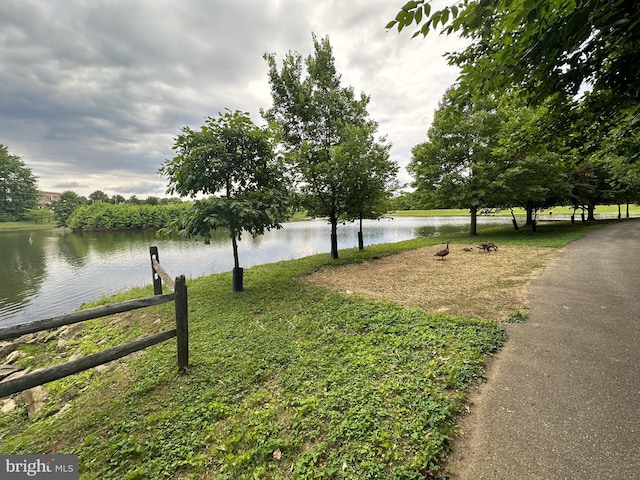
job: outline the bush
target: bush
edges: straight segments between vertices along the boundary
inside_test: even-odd
[[[68,226],[75,230],[121,230],[144,229],[159,229],[164,227],[171,221],[176,219],[184,212],[190,208],[191,204],[157,205],[112,204],[98,202],[77,208],[69,218]]]

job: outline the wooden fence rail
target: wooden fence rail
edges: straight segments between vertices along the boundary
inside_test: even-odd
[[[14,326],[0,328],[0,340],[16,338],[27,333],[33,333],[141,308],[158,305],[173,301],[175,306],[176,328],[110,348],[91,355],[31,373],[18,378],[0,382],[0,398],[32,388],[107,363],[153,345],[163,342],[175,336],[177,340],[177,359],[180,370],[188,366],[188,304],[187,304],[187,289],[184,274],[173,279],[159,265],[157,247],[151,247],[152,267],[153,268],[154,292],[158,292],[156,287],[156,276],[165,279],[165,282],[174,292],[162,295],[162,287],[160,283],[159,292],[154,296],[103,306]]]

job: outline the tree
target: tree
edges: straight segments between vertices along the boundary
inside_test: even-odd
[[[89,198],[90,203],[98,203],[96,202],[110,203],[110,199],[108,195],[103,192],[99,190],[98,190],[91,193],[88,198]]]
[[[127,201],[126,200],[122,195],[116,194],[111,197],[111,203],[116,204],[123,204]]]
[[[216,118],[208,117],[204,126],[197,132],[186,126],[177,138],[174,147],[178,156],[166,161],[158,172],[170,178],[168,193],[191,197],[201,194],[213,196],[196,201],[190,213],[168,227],[167,231],[176,231],[187,237],[202,236],[208,244],[212,232],[222,227],[228,228],[232,244],[234,263],[234,291],[242,290],[242,270],[239,265],[238,246],[243,231],[259,236],[272,228],[279,228],[290,212],[289,188],[280,159],[274,153],[270,133],[254,124],[247,113],[227,111]]]
[[[58,225],[59,226],[68,226],[68,219],[77,208],[88,203],[88,200],[84,197],[72,191],[65,191],[60,196],[59,200],[51,205],[54,212]]]
[[[516,86],[526,89],[534,98],[543,99],[558,92],[574,97],[587,83],[591,92],[596,95],[603,91],[612,91],[615,102],[601,107],[616,109],[640,103],[640,5],[637,1],[621,0],[610,1],[592,0],[536,0],[524,1],[502,0],[460,0],[439,10],[432,10],[429,0],[408,1],[386,27],[401,30],[415,23],[420,28],[414,35],[425,35],[441,26],[441,31],[448,34],[455,32],[472,41],[463,51],[448,54],[449,62],[462,67],[462,81],[468,87],[481,85],[483,91],[495,92]]]
[[[320,40],[313,34],[314,55],[309,55],[304,61],[299,53],[290,53],[285,56],[279,71],[274,54],[264,55],[269,67],[269,79],[274,107],[262,112],[265,118],[278,126],[281,143],[301,185],[302,203],[311,216],[327,217],[331,226],[331,256],[338,259],[337,230],[338,220],[346,216],[352,218],[362,198],[354,194],[359,183],[364,188],[366,170],[362,164],[374,162],[374,157],[384,158],[386,148],[382,142],[376,143],[373,136],[378,125],[368,118],[366,108],[370,99],[363,93],[357,98],[352,87],[342,87],[328,37]],[[365,188],[373,190],[381,186],[380,177],[391,178],[395,165],[385,159],[378,164],[389,169],[385,172],[379,171],[377,177]],[[360,205],[364,214],[366,205]],[[368,213],[374,212],[371,204]]]
[[[573,156],[567,153],[566,149],[558,148],[558,138],[547,139],[538,132],[545,129],[543,123],[547,121],[547,107],[529,107],[524,104],[517,93],[501,97],[497,110],[500,115],[500,128],[498,132],[497,147],[493,150],[501,166],[494,185],[502,192],[503,198],[498,200],[501,208],[510,207],[513,213],[513,207],[522,207],[527,212],[526,225],[533,226],[534,214],[536,210],[565,203],[570,196],[571,186],[568,176],[568,167]],[[518,228],[514,215],[514,228]]]
[[[417,145],[412,150],[412,158],[407,170],[415,175],[414,187],[419,194],[435,207],[446,207],[469,208],[471,214],[470,235],[477,235],[477,212],[482,207],[497,207],[499,202],[498,189],[494,182],[501,170],[497,157],[492,151],[498,146],[498,134],[501,120],[496,112],[498,101],[490,96],[479,102],[474,102],[469,98],[462,102],[455,88],[450,88],[445,94],[435,114],[433,122],[428,132],[428,141]]]
[[[398,170],[397,164],[389,159],[390,144],[385,143],[385,138],[375,142],[374,135],[377,126],[373,121],[363,126],[349,128],[343,144],[337,148],[335,153],[336,157],[345,156],[344,162],[349,162],[355,173],[351,183],[347,187],[346,202],[347,208],[341,219],[345,221],[359,221],[358,243],[360,252],[364,249],[363,236],[363,219],[379,219],[389,211],[389,200],[397,187],[396,175]]]
[[[0,143],[0,221],[21,220],[25,218],[29,210],[37,207],[38,192],[37,188],[36,179],[29,167],[17,156],[10,154],[8,148],[4,145]]]

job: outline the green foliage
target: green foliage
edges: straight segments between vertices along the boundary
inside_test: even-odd
[[[521,323],[525,322],[528,318],[528,313],[517,310],[511,314],[505,319],[504,318],[503,323]]]
[[[96,203],[100,202],[109,203],[110,199],[108,195],[100,190],[96,190],[90,194],[88,198],[89,198],[90,203]]]
[[[29,210],[37,207],[38,192],[35,178],[30,168],[17,156],[10,154],[8,148],[4,145],[0,143],[0,221],[7,221],[24,220]]]
[[[68,223],[69,218],[77,208],[88,203],[88,200],[72,191],[65,191],[60,196],[58,201],[52,204],[52,208],[54,211],[57,222],[59,226],[69,226]]]
[[[22,411],[0,418],[0,450],[4,453],[44,450],[54,443],[58,452],[79,454],[82,479],[149,478],[197,478],[238,479],[319,478],[370,479],[445,478],[442,460],[455,429],[456,416],[463,408],[468,382],[483,378],[483,355],[498,349],[505,335],[496,323],[435,314],[346,296],[300,282],[298,277],[330,263],[326,256],[320,255],[248,269],[246,295],[235,295],[227,289],[229,274],[214,275],[189,281],[191,367],[185,375],[176,375],[174,345],[170,342],[148,349],[143,356],[131,357],[100,374],[86,376],[75,388],[53,389],[48,415],[30,423]],[[346,250],[339,263],[360,261],[368,255],[378,255],[424,245],[425,240],[374,246],[367,254]],[[146,328],[159,328],[172,323],[171,305],[151,308]],[[90,343],[103,345],[108,331],[92,323],[78,345],[90,352]],[[55,407],[70,401],[74,406],[63,415],[54,415]],[[129,335],[140,336],[139,328],[130,328]]]
[[[605,108],[638,103],[640,35],[639,22],[640,8],[636,2],[623,1],[607,2],[596,0],[539,0],[523,1],[503,0],[492,2],[480,0],[459,0],[455,5],[432,11],[429,0],[419,0],[406,3],[387,27],[401,30],[415,23],[419,28],[415,35],[427,35],[430,31],[438,29],[448,34],[455,32],[471,40],[471,44],[462,51],[448,54],[450,62],[462,67],[463,83],[472,88],[482,87],[484,92],[504,91],[515,86],[523,87],[536,98],[543,99],[558,92],[575,96],[587,81],[592,88],[592,92],[612,91],[614,103]]]
[[[279,139],[300,182],[302,204],[310,216],[327,217],[331,226],[331,256],[338,259],[337,238],[337,226],[339,219],[378,218],[383,214],[384,203],[395,187],[396,164],[389,160],[389,146],[384,138],[376,140],[377,123],[369,119],[366,109],[370,99],[363,93],[357,98],[352,87],[342,87],[328,37],[320,40],[313,34],[314,53],[304,60],[299,53],[290,53],[285,56],[279,70],[275,55],[264,55],[269,67],[269,78],[274,106],[263,113],[264,117],[278,127]]]
[[[53,214],[53,212],[47,208],[35,208],[27,211],[25,215],[25,219],[33,222],[37,224],[40,223],[47,223],[51,221]]]
[[[75,230],[117,230],[140,229],[161,229],[191,209],[191,204],[165,205],[152,206],[148,205],[133,205],[129,204],[119,205],[98,202],[87,205],[82,205],[75,209],[66,222],[67,226]]]
[[[190,210],[178,221],[171,223],[164,232],[177,231],[184,236],[202,236],[207,243],[212,231],[222,227],[229,228],[232,243],[235,268],[239,266],[237,241],[241,238],[243,230],[257,236],[272,228],[278,228],[290,213],[290,199],[288,183],[279,157],[275,156],[269,132],[253,124],[247,113],[228,111],[217,118],[209,117],[199,132],[184,126],[183,134],[178,136],[174,148],[178,154],[174,159],[165,161],[159,172],[170,179],[169,192],[194,197],[199,193],[208,195],[221,194],[219,197],[196,201],[194,208]]]

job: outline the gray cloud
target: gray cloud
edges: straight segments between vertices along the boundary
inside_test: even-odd
[[[192,0],[184,3],[165,0],[108,1],[54,0],[2,0],[0,7],[3,26],[0,33],[0,141],[32,167],[43,190],[72,189],[85,196],[99,189],[111,194],[165,195],[166,180],[155,173],[163,160],[172,156],[172,142],[183,126],[198,127],[208,115],[214,116],[225,108],[246,110],[260,123],[259,109],[271,106],[266,65],[261,56],[268,51],[280,57],[292,49],[306,56],[312,51],[311,32],[330,38],[343,83],[371,95],[370,113],[393,144],[392,157],[403,166],[409,162],[411,146],[423,140],[437,103],[447,86],[454,81],[457,71],[447,66],[441,54],[462,44],[457,39],[440,37],[410,40],[410,35],[384,31],[384,26],[402,4],[382,0],[353,0],[349,2],[298,0],[232,1]]]

